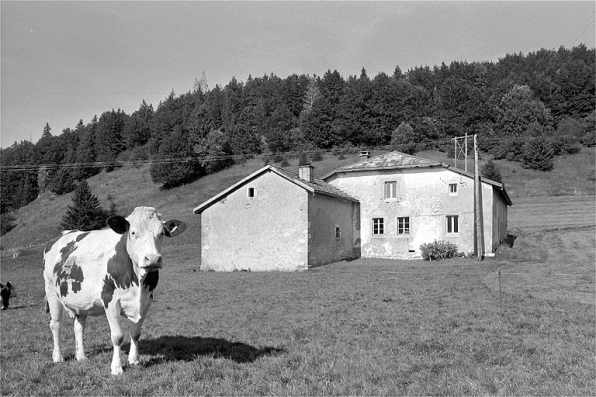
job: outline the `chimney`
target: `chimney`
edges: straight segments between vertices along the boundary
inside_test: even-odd
[[[299,166],[299,178],[307,182],[312,183],[314,182],[314,167],[309,164],[305,164],[307,165],[303,165]]]

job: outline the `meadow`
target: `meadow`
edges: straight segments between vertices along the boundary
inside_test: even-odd
[[[112,350],[106,317],[90,318],[85,338],[88,361],[75,362],[72,320],[63,319],[64,363],[54,364],[51,359],[52,343],[48,315],[43,311],[42,248],[38,243],[23,247],[26,241],[42,241],[55,225],[42,225],[38,218],[53,219],[60,213],[63,199],[46,195],[21,211],[21,230],[3,237],[2,281],[13,281],[18,294],[7,311],[1,312],[0,395],[77,395],[147,395],[164,396],[207,395],[593,395],[596,384],[594,195],[588,195],[593,186],[580,181],[575,189],[585,189],[584,195],[514,197],[509,219],[510,228],[517,237],[512,247],[502,246],[496,257],[482,260],[459,258],[439,262],[360,259],[294,273],[200,272],[196,246],[198,217],[188,212],[217,189],[216,182],[230,184],[262,165],[253,159],[242,172],[234,168],[172,191],[163,191],[144,183],[146,168],[98,175],[91,186],[106,188],[99,197],[118,190],[121,209],[133,204],[135,195],[126,188],[137,177],[136,190],[164,212],[164,218],[178,217],[190,223],[188,230],[178,238],[164,242],[165,265],[140,342],[141,366],[125,366],[123,377],[110,376]],[[339,160],[318,165],[318,176],[335,167]],[[514,193],[528,189],[513,179]]]

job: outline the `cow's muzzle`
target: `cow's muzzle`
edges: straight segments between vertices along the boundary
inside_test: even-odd
[[[150,255],[146,255],[144,258],[143,262],[140,267],[147,270],[157,270],[162,268],[163,267],[163,263],[162,256],[159,254],[154,254]]]

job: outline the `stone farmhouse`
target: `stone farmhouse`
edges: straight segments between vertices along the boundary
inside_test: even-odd
[[[308,165],[300,167],[298,175],[273,166],[267,165],[193,209],[195,214],[201,214],[201,269],[220,271],[248,270],[253,271],[297,271],[343,260],[360,258],[359,204],[358,200],[322,180],[314,178],[313,167]]]
[[[361,256],[367,258],[384,258],[407,259],[421,258],[419,245],[437,240],[449,241],[456,244],[459,252],[470,253],[475,251],[474,192],[474,175],[443,163],[394,151],[339,168],[323,177],[325,181],[359,200],[361,207]],[[493,256],[499,244],[507,238],[507,209],[512,203],[503,184],[481,177],[482,216],[485,256]]]
[[[315,178],[313,166],[300,166],[298,175],[270,165],[262,168],[196,207],[193,213],[201,215],[201,270],[231,271],[238,270],[263,271],[291,271],[302,270],[342,260],[348,260],[360,257],[371,258],[413,259],[421,258],[419,245],[445,239],[456,244],[460,252],[474,252],[475,243],[473,175],[443,163],[397,152],[391,152],[342,167],[319,179]],[[512,204],[503,184],[482,178],[484,254],[490,257],[507,235],[507,208]]]

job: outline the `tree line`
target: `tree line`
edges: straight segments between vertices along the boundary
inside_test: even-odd
[[[382,72],[371,78],[363,67],[359,75],[344,77],[338,72],[329,70],[322,76],[293,74],[283,79],[273,74],[256,77],[249,76],[245,82],[233,78],[226,86],[209,89],[204,75],[196,80],[191,90],[180,95],[171,92],[155,109],[144,101],[131,115],[119,110],[106,111],[86,124],[81,120],[73,129],[65,128],[60,135],[53,135],[47,122],[38,142],[21,141],[1,151],[1,210],[3,214],[27,204],[46,190],[62,195],[75,189],[77,183],[104,170],[109,172],[123,163],[150,161],[152,181],[166,188],[191,181],[202,175],[214,172],[238,160],[261,154],[279,155],[289,152],[297,153],[343,147],[367,148],[385,146],[408,153],[429,149],[450,150],[452,137],[478,133],[481,149],[496,159],[506,158],[536,169],[549,170],[554,155],[577,152],[583,146],[595,146],[595,50],[580,45],[570,49],[542,50],[526,54],[508,54],[497,62],[453,62],[432,67],[416,67],[403,73],[397,65],[391,75]]]

